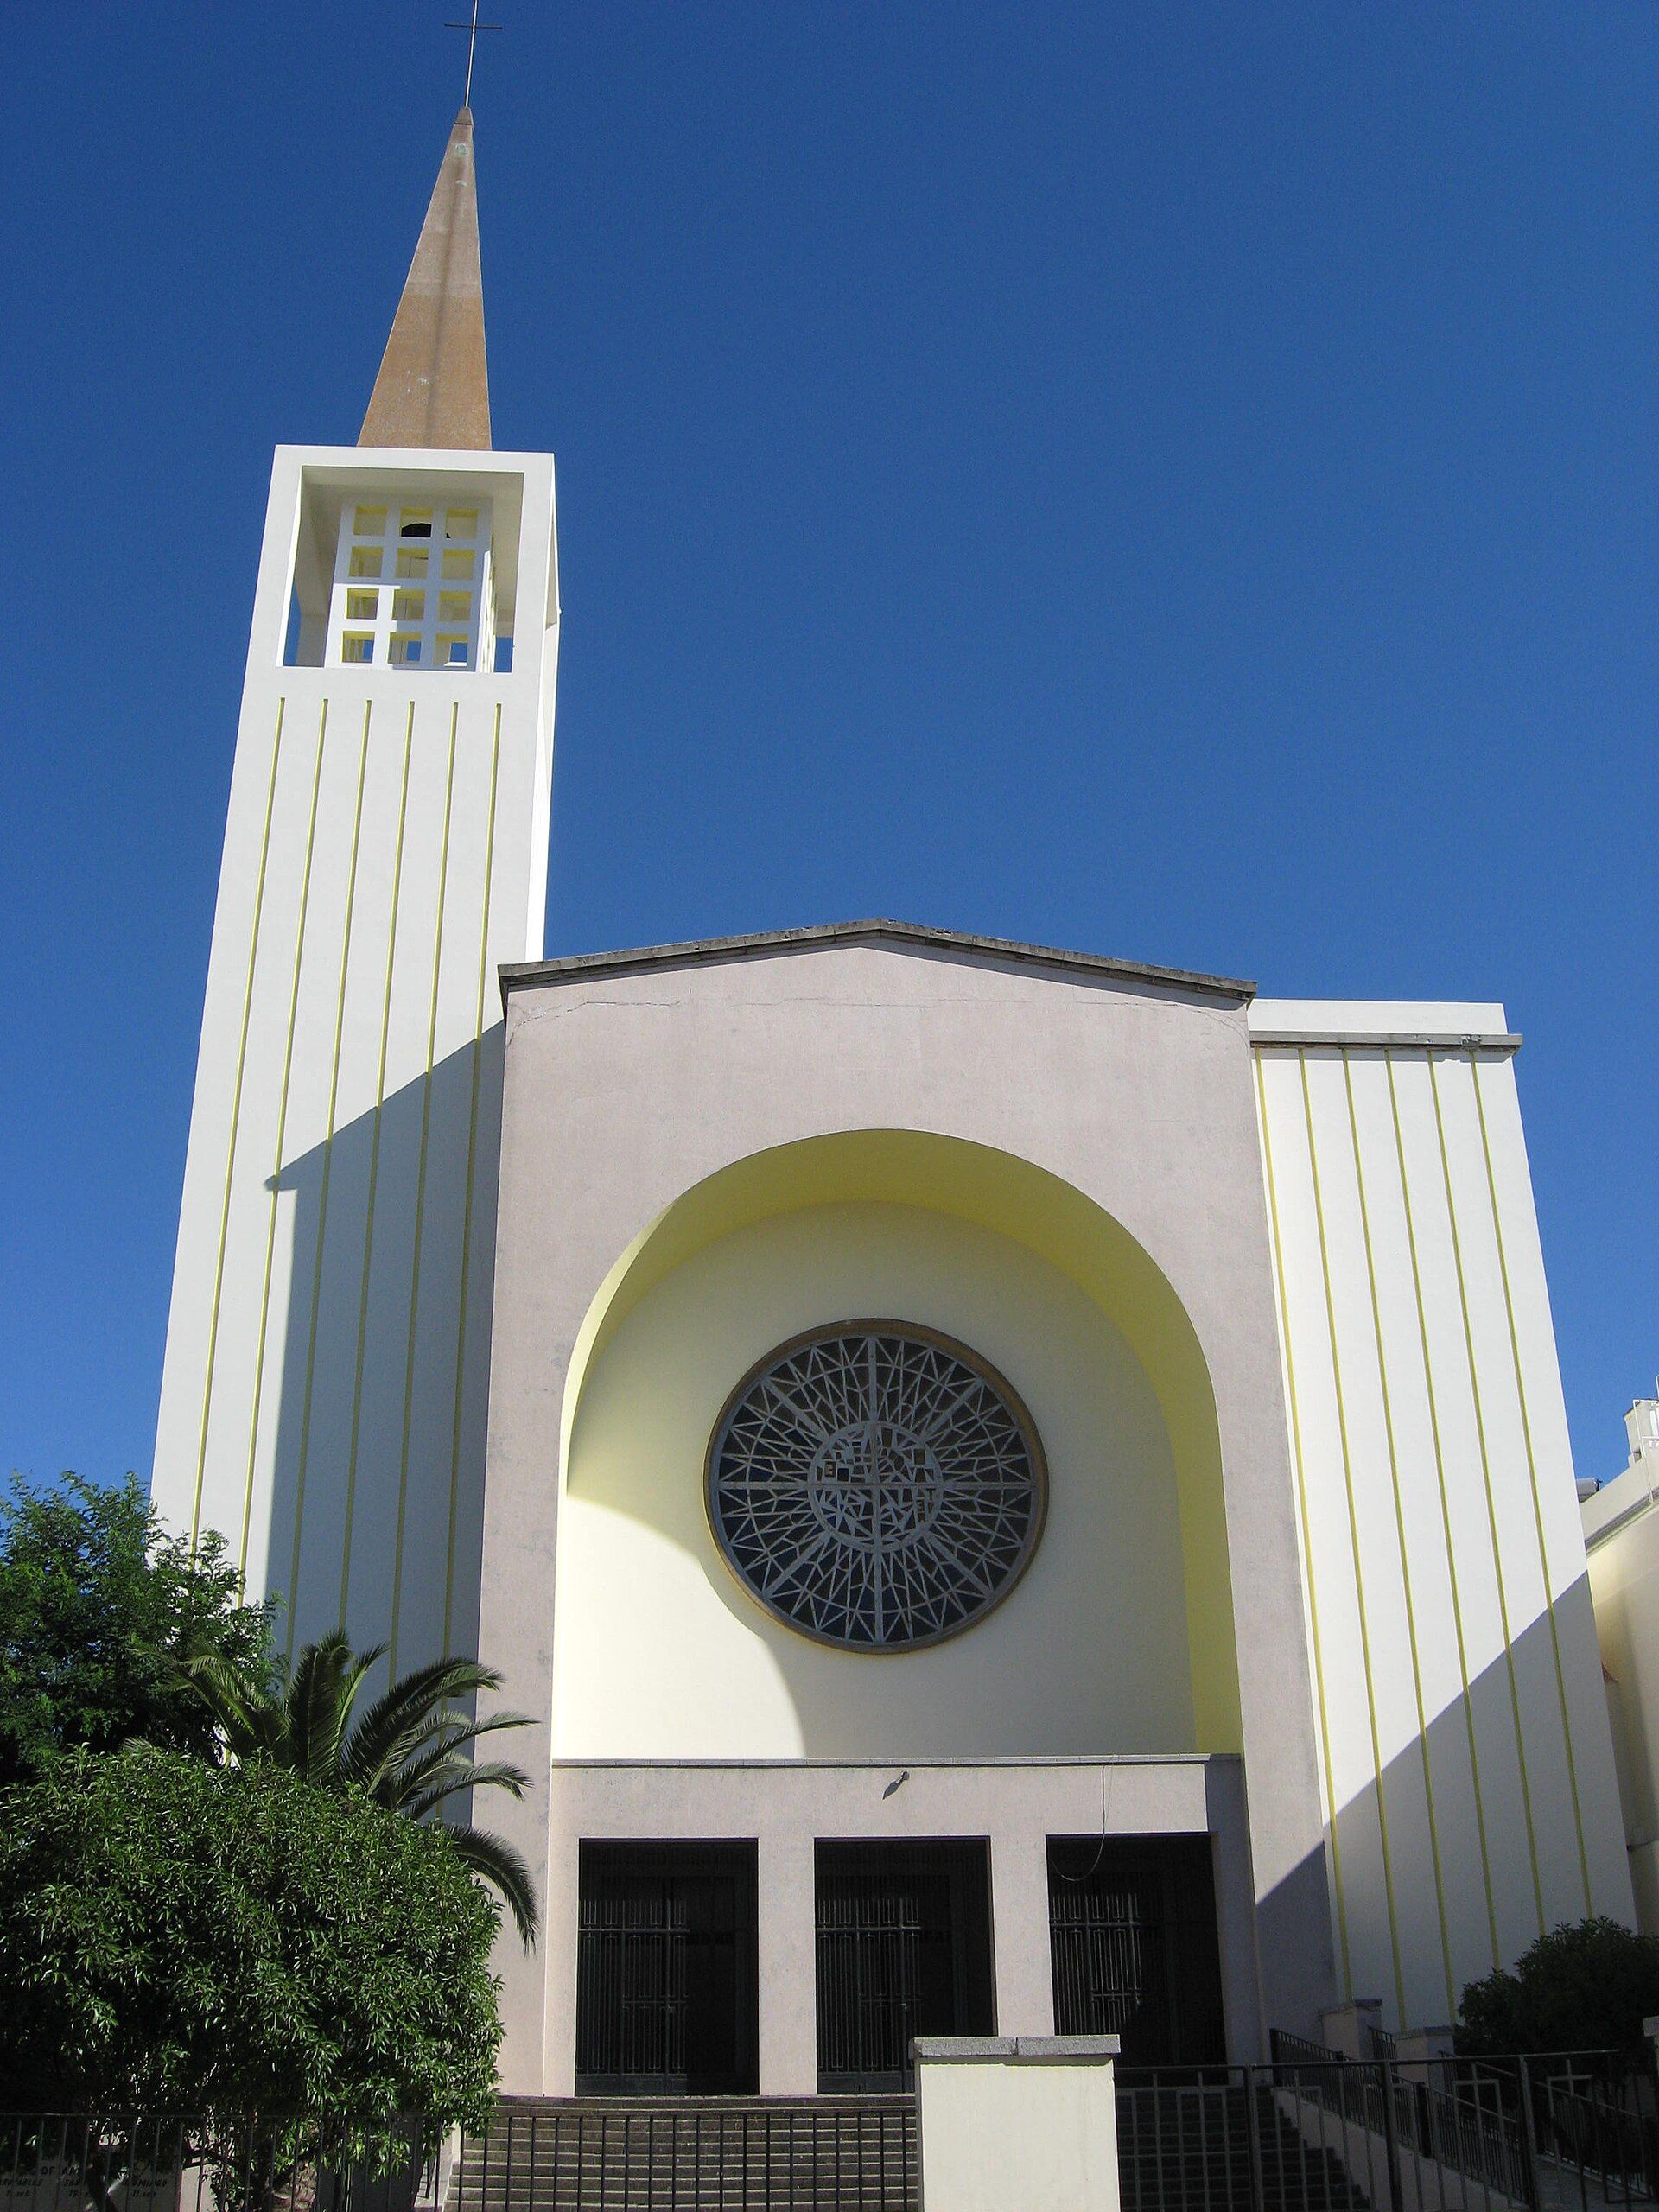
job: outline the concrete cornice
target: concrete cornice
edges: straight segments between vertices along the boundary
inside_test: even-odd
[[[892,1774],[899,1765],[912,1772],[958,1770],[1046,1770],[1159,1769],[1240,1765],[1243,1755],[1236,1752],[1173,1752],[950,1755],[913,1758],[907,1762],[893,1758],[813,1757],[777,1758],[586,1758],[552,1756],[551,1770],[575,1772],[669,1772],[694,1770],[789,1772],[822,1770]]]
[[[1511,1053],[1520,1047],[1522,1039],[1510,1028],[1504,1007],[1500,1001],[1347,1000],[1292,1000],[1262,997],[1253,1001],[1248,1017],[1251,1044],[1255,1048],[1471,1050]]]
[[[634,973],[667,967],[706,964],[780,953],[864,944],[925,949],[961,957],[1004,960],[1053,971],[1146,983],[1237,1004],[1248,1004],[1256,991],[1253,982],[880,918],[762,932],[503,965],[499,971],[504,1004],[513,989],[580,981],[591,975]]]
[[[1520,1033],[1492,1031],[1410,1030],[1385,1028],[1332,1031],[1252,1028],[1249,1039],[1253,1049],[1355,1049],[1482,1050],[1510,1055],[1521,1049],[1523,1040]]]

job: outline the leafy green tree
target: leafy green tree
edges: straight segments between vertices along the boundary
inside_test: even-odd
[[[1659,1939],[1637,1934],[1605,1916],[1560,1925],[1535,1942],[1512,1970],[1501,1970],[1464,1987],[1456,2041],[1459,2051],[1471,2055],[1618,2049],[1642,2059],[1647,2051],[1643,2019],[1659,2013]]]
[[[14,1477],[10,1497],[0,1500],[0,1787],[40,1772],[45,1761],[66,1749],[114,1750],[131,1737],[211,1757],[213,1724],[181,1673],[182,1663],[207,1654],[252,1681],[270,1681],[270,1607],[243,1605],[241,1580],[217,1535],[204,1538],[195,1550],[166,1532],[136,1478],[106,1490],[67,1474],[57,1489],[30,1488]]]
[[[316,1787],[334,1791],[357,1789],[381,1807],[422,1821],[454,1798],[482,1787],[500,1788],[518,1797],[528,1780],[523,1770],[503,1761],[475,1761],[471,1748],[486,1734],[529,1725],[525,1716],[505,1711],[478,1720],[467,1709],[477,1694],[499,1688],[499,1675],[474,1661],[445,1657],[398,1677],[357,1717],[357,1703],[366,1678],[385,1652],[382,1644],[354,1653],[346,1635],[336,1630],[302,1649],[285,1681],[243,1673],[216,1652],[193,1660],[187,1669],[233,1760],[263,1759],[296,1772]],[[521,1856],[500,1837],[461,1821],[449,1821],[444,1830],[461,1861],[500,1893],[527,1948],[535,1937],[537,1910],[531,1876]]]
[[[469,1876],[442,1826],[400,1818],[353,1788],[327,1791],[261,1760],[217,1769],[198,1757],[135,1745],[115,1755],[69,1754],[48,1763],[40,1779],[0,1794],[0,2075],[13,2108],[183,2115],[205,2122],[221,2163],[232,2165],[253,2115],[264,2126],[302,2114],[345,2123],[347,2154],[400,2118],[414,2119],[431,2136],[457,2123],[478,2126],[488,2117],[500,2031],[488,1960],[500,1909]]]

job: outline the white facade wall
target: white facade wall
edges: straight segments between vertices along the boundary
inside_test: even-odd
[[[1508,1036],[1499,1006],[1311,1005],[1257,1000],[1251,1014],[1319,1729],[1338,1968],[1346,1998],[1377,1998],[1402,2026],[1450,2021],[1465,1983],[1513,1960],[1547,1928],[1593,1911],[1632,1916],[1559,1371]]]
[[[550,457],[283,448],[276,459],[256,599],[209,969],[165,1362],[153,1491],[168,1522],[190,1535],[218,1529],[255,1595],[281,1594],[290,1648],[343,1619],[358,1643],[385,1638],[400,1669],[474,1637],[499,1119],[499,963],[539,950],[545,884],[556,616]],[[494,508],[497,609],[515,639],[511,672],[285,664],[291,598],[299,600],[299,655],[319,661],[334,520],[353,497],[425,499],[474,495]]]
[[[795,1886],[760,1909],[791,1943],[795,2075],[761,2076],[769,2094],[810,2087],[812,1839],[872,1834],[868,1758],[896,1758],[913,1777],[890,1802],[920,1834],[993,1835],[993,1895],[1026,1902],[1015,1952],[995,1905],[999,2028],[1040,2034],[1047,1955],[1042,1839],[1054,1834],[1174,1832],[1120,1792],[1111,1751],[1166,1729],[1208,1752],[1240,1752],[1245,1827],[1192,1821],[1215,1836],[1218,1885],[1253,1901],[1252,1989],[1229,2007],[1230,2048],[1255,2056],[1270,2024],[1311,2035],[1333,1993],[1325,1834],[1251,1051],[1241,988],[1007,947],[942,940],[884,924],[556,963],[510,976],[480,1639],[512,1705],[536,1719],[515,1751],[532,1783],[490,1817],[530,1864],[548,1907],[539,1953],[499,1941],[506,2093],[567,2094],[573,2075],[575,1843],[585,1836],[751,1838],[764,1817]],[[1175,1473],[1186,1581],[1192,1717],[1128,1694],[1131,1669],[1103,1658],[1097,1689],[1020,1637],[1050,1596],[1056,1634],[1089,1633],[1055,1519],[1025,1582],[981,1625],[935,1652],[846,1658],[772,1633],[702,1538],[701,1460],[719,1404],[768,1339],[753,1284],[721,1274],[742,1250],[770,1279],[776,1333],[878,1294],[984,1349],[1057,1441],[1082,1431],[1128,1366],[1098,1338],[1076,1338],[1096,1382],[1032,1325],[1052,1268],[1095,1302],[1156,1391]],[[680,1686],[652,1712],[650,1680],[594,1695],[606,1663],[603,1614],[661,1601],[721,1665],[724,1705],[693,1733]],[[829,1242],[800,1243],[783,1218],[808,1206],[928,1209],[1026,1247],[1049,1268],[988,1262],[985,1238],[864,1239],[829,1281]],[[983,1764],[963,1691],[994,1650],[1052,1690],[1054,1711],[1032,1715],[1028,1681],[985,1686]],[[1084,1746],[1068,1809],[1029,1780],[1053,1744]],[[943,1749],[960,1780],[949,1811],[917,1788],[918,1745]],[[1157,1484],[1163,1448],[1150,1436],[1096,1471]],[[1099,1649],[1109,1651],[1119,1560],[1097,1558]],[[1056,1452],[1055,1480],[1080,1499],[1089,1448]],[[831,1742],[803,1724],[821,1690],[839,1700]],[[694,1741],[719,1758],[694,1796],[683,1783]],[[601,1770],[617,1795],[601,1828],[594,1794],[569,1777]],[[690,1323],[696,1315],[718,1371],[698,1376]],[[1154,1555],[1134,1624],[1152,1618],[1160,1574]],[[901,1732],[853,1678],[891,1689]],[[1073,1539],[1085,1548],[1109,1524],[1080,1513]],[[942,1692],[926,1714],[899,1676]]]

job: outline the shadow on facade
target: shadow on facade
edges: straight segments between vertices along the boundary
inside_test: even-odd
[[[399,1671],[448,1650],[472,1652],[476,1645],[504,1032],[499,1024],[285,1166],[275,1187],[289,1203],[286,1242],[292,1262],[280,1312],[275,1274],[266,1337],[266,1367],[281,1361],[276,1419],[253,1509],[267,1535],[265,1583],[288,1607],[283,1634],[296,1648],[346,1619],[356,1643],[387,1641]],[[256,1527],[249,1557],[260,1555]]]
[[[737,1251],[722,1274],[691,1278],[666,1313],[642,1306],[594,1367],[570,1436],[561,1593],[569,1606],[569,1697],[609,1715],[615,1739],[639,1749],[844,1758],[1065,1755],[1099,1747],[1155,1756],[1200,1749],[1194,1719],[1185,1570],[1175,1466],[1160,1402],[1133,1349],[1095,1306],[1028,1250],[1014,1247],[1015,1273],[987,1264],[988,1323],[1027,1343],[1033,1409],[1049,1454],[1047,1522],[1023,1579],[966,1632],[921,1649],[864,1653],[817,1641],[766,1612],[715,1548],[705,1507],[704,1461],[720,1394],[748,1360],[718,1323],[741,1304],[740,1345],[772,1320],[772,1285],[798,1281],[807,1296],[866,1310],[836,1270],[867,1239],[879,1274],[895,1252],[916,1255],[923,1294],[982,1261],[992,1232],[919,1209],[838,1207],[829,1239]],[[693,1651],[728,1701],[709,1707],[685,1663]],[[781,1217],[787,1230],[820,1209]]]
[[[1629,1917],[1605,1717],[1584,1690],[1599,1691],[1587,1576],[1580,1575],[1555,1601],[1555,1637],[1541,1614],[1470,1680],[1467,1700],[1459,1694],[1374,1776],[1343,1798],[1327,1852],[1343,1997],[1381,1999],[1384,2024],[1409,2027],[1450,2024],[1466,1984],[1513,1961],[1546,1929],[1596,1911]],[[1295,1943],[1314,1887],[1306,1867],[1263,1900],[1260,1925],[1263,1950]],[[1372,1650],[1373,1667],[1408,1696],[1412,1658],[1403,1627],[1398,1641]],[[1558,1639],[1567,1681],[1574,1759],[1570,1774],[1555,1657]]]

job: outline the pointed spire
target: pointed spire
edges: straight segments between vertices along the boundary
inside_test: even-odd
[[[488,449],[492,444],[471,109],[461,108],[451,133],[359,435],[359,446]]]

